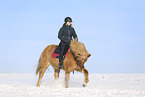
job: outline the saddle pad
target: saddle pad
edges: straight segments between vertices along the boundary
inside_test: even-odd
[[[53,50],[55,51],[52,52],[52,57],[55,58],[59,58],[60,54],[60,51],[59,53],[57,52],[58,53],[55,52],[57,48]],[[70,50],[70,47],[67,52],[64,54],[64,58],[65,58]]]

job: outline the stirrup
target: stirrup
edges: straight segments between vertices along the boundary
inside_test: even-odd
[[[65,69],[65,68],[62,62],[60,62],[59,65],[59,69]]]

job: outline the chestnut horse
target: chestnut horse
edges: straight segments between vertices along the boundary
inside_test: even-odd
[[[62,70],[65,70],[65,85],[66,89],[68,86],[69,76],[70,76],[70,72],[75,70],[80,72],[84,73],[85,80],[84,81],[83,86],[85,87],[87,84],[89,80],[88,77],[88,71],[85,69],[84,64],[91,55],[91,54],[88,53],[83,43],[76,41],[77,39],[73,40],[71,40],[70,47],[71,50],[68,53],[63,62],[65,68]],[[59,59],[55,58],[52,57],[52,52],[56,49],[57,45],[50,45],[46,47],[42,53],[39,59],[38,65],[36,71],[36,73],[37,75],[39,71],[39,78],[36,86],[39,87],[40,85],[41,80],[45,72],[49,65],[51,65],[54,69],[54,73],[55,71],[54,75],[55,79],[58,79],[60,71],[58,68],[59,63]]]

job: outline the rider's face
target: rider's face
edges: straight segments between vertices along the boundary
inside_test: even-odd
[[[71,24],[71,22],[67,22],[66,25],[70,26]]]

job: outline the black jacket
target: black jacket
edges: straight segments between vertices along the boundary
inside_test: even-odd
[[[62,42],[66,43],[66,44],[70,43],[71,39],[72,41],[72,35],[73,37],[73,38],[77,38],[76,32],[75,31],[73,27],[66,25],[62,25],[64,26],[60,28],[58,35],[58,37],[61,41]]]

